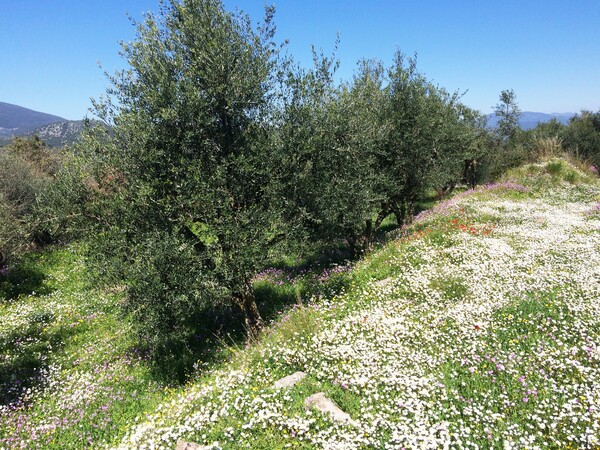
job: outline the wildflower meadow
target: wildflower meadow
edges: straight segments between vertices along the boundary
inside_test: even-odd
[[[2,404],[0,408],[0,448],[57,448],[174,449],[179,439],[218,449],[255,448],[353,449],[496,448],[507,449],[600,448],[600,182],[559,159],[513,169],[503,181],[463,192],[416,217],[412,225],[390,233],[390,239],[355,264],[333,267],[313,278],[324,287],[282,311],[258,340],[247,345],[223,342],[220,349],[224,357],[213,363],[199,363],[186,385],[168,385],[154,379],[142,355],[136,353],[127,318],[117,309],[122,295],[118,290],[94,290],[84,283],[83,265],[76,246],[38,255],[30,265],[49,274],[36,292],[32,287],[14,293],[4,284],[5,299],[0,302],[0,365]],[[257,275],[255,283],[271,283],[274,289],[289,289],[309,276],[274,269]],[[341,422],[304,404],[306,398],[321,391],[352,418]],[[275,388],[276,380],[300,371],[308,375],[290,388]]]

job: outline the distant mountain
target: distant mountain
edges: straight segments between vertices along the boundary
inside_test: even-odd
[[[36,135],[46,143],[49,147],[61,147],[67,145],[71,145],[79,139],[84,128],[84,120],[70,121],[61,117],[36,111],[19,106],[3,102],[0,102],[0,146],[8,144],[14,136],[31,136]]]
[[[78,121],[65,121],[53,123],[37,128],[26,135],[32,136],[36,135],[50,147],[62,147],[66,145],[71,145],[78,141],[84,129],[85,123],[82,119]]]
[[[539,123],[545,123],[551,121],[552,119],[556,119],[561,123],[566,125],[571,118],[576,115],[573,113],[554,113],[550,114],[535,112],[523,111],[519,119],[519,126],[524,130],[534,129]],[[495,128],[499,121],[499,117],[493,113],[486,115],[487,119],[488,127]]]
[[[24,135],[42,126],[57,122],[63,122],[67,120],[61,117],[40,112],[4,102],[0,102],[0,136],[7,137],[18,135]]]

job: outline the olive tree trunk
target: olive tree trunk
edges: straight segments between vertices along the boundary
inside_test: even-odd
[[[244,315],[245,326],[248,338],[248,339],[252,340],[256,339],[264,327],[264,321],[261,316],[257,305],[256,300],[252,286],[250,282],[246,282],[243,287],[235,296],[236,303],[240,308]]]

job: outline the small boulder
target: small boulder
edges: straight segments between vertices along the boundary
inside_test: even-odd
[[[357,424],[350,416],[350,415],[341,410],[334,402],[326,397],[324,393],[320,392],[313,395],[309,397],[305,400],[305,404],[308,408],[312,406],[323,413],[328,413],[332,418],[334,420],[342,422],[346,422],[356,426]]]
[[[300,371],[293,374],[283,378],[275,382],[273,387],[276,389],[285,388],[293,386],[300,381],[305,378],[307,374]]]
[[[388,285],[393,281],[392,277],[387,277],[387,278],[379,280],[375,282],[375,285],[380,288],[386,287]]]

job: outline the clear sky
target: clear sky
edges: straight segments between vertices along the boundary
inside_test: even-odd
[[[417,52],[419,69],[430,79],[450,91],[468,91],[463,98],[464,103],[485,113],[490,113],[502,89],[514,89],[521,110],[541,112],[577,112],[583,109],[600,110],[600,0],[590,0],[270,0],[276,7],[277,39],[289,39],[289,50],[304,66],[311,63],[311,44],[331,54],[338,32],[342,38],[336,55],[341,63],[339,78],[350,79],[359,58],[377,58],[389,65],[397,48],[409,55]],[[70,119],[79,119],[87,115],[91,97],[97,97],[105,91],[107,83],[98,62],[109,72],[125,67],[126,63],[119,55],[119,41],[134,39],[134,29],[126,14],[140,20],[145,11],[157,11],[159,0],[0,0],[0,100]],[[262,18],[265,2],[250,0],[224,0],[228,9],[241,8],[257,21]]]

